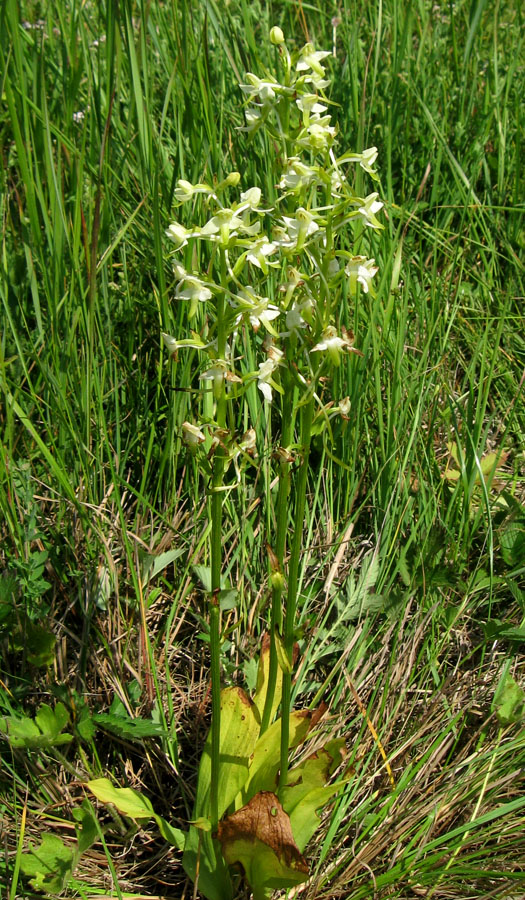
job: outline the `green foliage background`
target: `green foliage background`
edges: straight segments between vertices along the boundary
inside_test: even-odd
[[[144,742],[150,759],[142,776],[153,792],[165,771],[175,815],[188,818],[191,799],[173,772],[193,773],[187,708],[204,696],[207,659],[199,589],[207,526],[204,483],[180,443],[180,426],[191,415],[199,388],[191,351],[169,369],[158,335],[184,330],[184,311],[173,302],[174,280],[165,237],[178,177],[196,181],[240,170],[243,189],[258,184],[270,202],[274,193],[266,145],[243,134],[241,78],[270,64],[269,27],[279,23],[291,42],[333,49],[331,101],[343,148],[376,146],[388,221],[377,257],[382,279],[377,295],[343,311],[364,357],[352,356],[339,372],[336,392],[351,399],[350,420],[334,428],[333,443],[316,442],[301,585],[302,663],[295,686],[298,703],[323,694],[354,748],[364,792],[367,768],[379,760],[337,667],[342,657],[394,758],[409,732],[423,760],[437,742],[451,771],[477,743],[476,716],[485,723],[503,665],[522,678],[524,627],[524,365],[523,11],[517,1],[302,3],[192,2],[138,3],[4,2],[0,6],[1,175],[0,500],[0,702],[2,715],[30,715],[50,697],[66,703],[75,740],[53,754],[7,752],[0,784],[2,811],[16,850],[25,788],[30,788],[32,811],[50,811],[68,781],[109,772],[124,779],[128,749],[95,716],[120,717],[126,740]],[[317,896],[348,896],[366,896],[370,877],[346,868],[345,841],[366,848],[378,889],[407,896],[405,860],[420,866],[416,880],[437,897],[502,890],[501,896],[518,896],[525,865],[523,838],[508,852],[498,844],[494,810],[520,796],[525,744],[512,727],[502,746],[489,728],[481,754],[456,803],[483,819],[469,857],[470,832],[451,819],[447,856],[433,856],[429,807],[415,788],[421,769],[405,759],[399,790],[407,790],[406,831],[390,840],[382,818],[366,799],[356,838],[345,798],[315,852],[334,883],[319,881]],[[266,624],[268,571],[261,521],[271,521],[271,471],[263,459],[258,477],[248,476],[226,504],[226,586],[236,586],[224,644],[224,674],[242,680],[254,678],[250,658]],[[448,689],[457,672],[468,696],[461,722]],[[369,853],[390,854],[397,839],[408,854],[390,867]],[[22,890],[9,860],[4,864],[11,900]],[[126,881],[143,887],[141,861],[133,859]],[[407,670],[404,692],[396,696],[399,653]],[[508,831],[522,813],[519,803],[508,810]],[[130,739],[136,717],[150,724]],[[507,798],[493,785],[511,782]],[[432,729],[421,724],[434,709]]]

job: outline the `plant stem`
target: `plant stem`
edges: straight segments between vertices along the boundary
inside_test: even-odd
[[[270,637],[271,637],[267,691],[261,726],[261,735],[268,728],[274,699],[278,665],[275,638],[276,629],[282,630],[282,603],[283,583],[280,579],[272,588],[272,599]],[[280,573],[284,573],[284,561],[288,520],[288,502],[290,490],[290,462],[283,456],[280,463],[276,519],[277,517],[276,540],[274,551],[278,561]],[[284,395],[282,414],[282,427],[281,444],[284,450],[288,451],[292,440],[294,420],[293,411],[293,402],[294,388],[288,370],[283,373]]]
[[[220,729],[221,707],[220,654],[220,600],[222,557],[222,528],[223,482],[225,463],[224,451],[220,443],[216,446],[213,461],[211,500],[211,591],[209,605],[211,689],[212,709],[211,732],[211,772],[210,795],[210,814],[212,829],[216,828],[219,816],[218,805],[218,792],[220,768]],[[226,343],[224,316],[225,295],[221,294],[217,301],[217,345],[219,358],[224,358]],[[216,418],[219,429],[224,429],[226,421],[226,395],[223,381],[216,399],[217,404]],[[227,273],[225,251],[221,249],[220,266],[222,287],[227,288]]]
[[[286,786],[288,770],[289,726],[291,699],[291,675],[295,618],[298,587],[299,566],[303,544],[303,529],[311,438],[311,430],[314,408],[314,399],[312,395],[301,409],[301,461],[296,484],[295,515],[295,525],[288,574],[288,586],[284,636],[285,649],[289,664],[289,671],[283,673],[283,679],[281,709],[281,748],[279,786],[280,791]]]

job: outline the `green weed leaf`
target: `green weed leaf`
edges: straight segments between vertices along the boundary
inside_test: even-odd
[[[148,798],[131,788],[117,788],[105,777],[87,782],[87,786],[99,801],[105,804],[113,804],[120,813],[134,820],[141,826],[153,818],[158,826],[161,834],[167,842],[182,850],[186,841],[186,833],[172,826],[162,817],[155,813],[151,802]]]
[[[53,896],[63,891],[73,870],[76,856],[74,850],[67,846],[55,835],[47,833],[42,836],[42,843],[37,847],[31,847],[30,852],[22,854],[20,867],[23,874],[30,879],[30,884],[34,890],[41,891]]]
[[[90,804],[87,800],[84,800],[80,808],[74,809],[72,814],[75,821],[75,829],[77,837],[78,847],[78,854],[79,856],[88,850],[98,837],[98,830],[97,823]]]
[[[493,709],[496,713],[499,723],[504,727],[520,722],[525,720],[525,692],[510,675],[506,672],[500,682],[496,691],[492,706]]]
[[[121,788],[115,787],[106,777],[88,781],[87,786],[99,801],[105,804],[112,803],[120,813],[138,821],[146,821],[153,817],[154,813],[153,807],[149,799],[132,788]]]
[[[42,705],[38,711],[34,720],[25,716],[10,716],[0,720],[0,730],[6,731],[11,746],[17,749],[39,749],[62,745],[73,741],[73,735],[61,733],[63,728],[68,724],[69,715],[64,705],[58,702],[54,710],[46,705]]]
[[[156,723],[148,719],[138,718],[133,718],[126,714],[124,715],[109,713],[98,713],[93,715],[93,721],[99,726],[121,738],[129,740],[140,740],[144,738],[151,737],[166,736],[166,730]]]

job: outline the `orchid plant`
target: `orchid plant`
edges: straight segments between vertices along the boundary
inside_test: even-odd
[[[200,764],[194,822],[185,840],[184,866],[206,898],[217,900],[233,896],[228,866],[239,862],[256,898],[268,897],[272,889],[299,883],[308,877],[308,866],[301,853],[319,821],[315,813],[334,793],[326,781],[340,762],[341,745],[331,745],[289,772],[289,752],[304,740],[312,724],[310,713],[291,711],[294,633],[311,438],[334,415],[348,416],[348,396],[325,405],[326,384],[346,353],[360,353],[340,316],[340,297],[374,293],[375,260],[348,250],[367,228],[371,234],[381,229],[378,191],[361,197],[353,186],[367,177],[376,182],[376,148],[338,154],[336,126],[332,124],[324,92],[329,84],[325,69],[328,52],[315,50],[311,43],[291,53],[280,28],[274,27],[269,37],[276,50],[276,71],[259,76],[248,72],[241,89],[246,98],[244,131],[254,138],[264,131],[274,152],[271,161],[277,198],[266,203],[259,185],[241,185],[241,174],[233,172],[223,179],[194,184],[180,179],[174,195],[179,206],[203,210],[202,222],[194,223],[188,211],[170,224],[166,234],[174,246],[175,299],[188,304],[189,335],[162,334],[169,356],[175,358],[189,347],[198,351],[204,401],[200,418],[183,424],[181,437],[208,478],[211,530],[209,612],[212,710],[211,731]],[[239,485],[241,468],[256,463],[258,448],[254,421],[243,435],[236,434],[233,426],[241,406],[245,422],[254,403],[243,405],[255,386],[267,424],[280,418],[279,447],[272,447],[278,478],[274,536],[268,538],[271,600],[269,635],[260,659],[258,688],[253,699],[237,688],[221,689],[221,586],[224,494]],[[289,528],[289,509],[292,502],[294,529]],[[356,179],[356,166],[365,174]],[[264,821],[263,834],[255,830]]]
[[[262,737],[274,724],[277,695],[280,701],[280,748],[276,796],[283,796],[288,786],[294,630],[310,446],[316,420],[329,419],[317,388],[346,353],[359,353],[339,316],[339,304],[333,302],[343,290],[355,298],[359,291],[374,294],[375,260],[345,249],[364,228],[376,231],[382,227],[377,216],[383,206],[374,190],[366,196],[356,194],[352,172],[357,165],[375,182],[376,148],[336,154],[337,128],[332,124],[324,92],[329,83],[324,69],[328,51],[316,51],[310,42],[297,52],[290,52],[281,29],[274,26],[269,37],[277,49],[278,71],[261,77],[249,72],[240,86],[246,97],[245,131],[254,136],[263,129],[275,149],[274,164],[277,198],[273,205],[265,203],[258,185],[239,190],[241,177],[236,171],[218,183],[178,181],[175,196],[181,206],[201,198],[208,217],[201,225],[172,222],[166,233],[175,246],[176,300],[189,301],[188,322],[197,320],[200,326],[190,337],[162,334],[170,356],[191,347],[199,351],[202,360],[200,379],[212,388],[201,420],[183,423],[182,438],[210,471],[211,589],[209,600],[212,700],[209,764],[204,777],[209,780],[208,809],[198,811],[209,822],[212,834],[220,833],[221,740],[220,605],[222,554],[222,502],[232,459],[239,479],[239,464],[249,464],[257,454],[254,427],[239,438],[232,431],[232,405],[241,403],[249,387],[256,383],[266,416],[277,406],[281,419],[276,510],[276,534],[269,551],[271,575],[270,643],[264,705],[257,710],[256,725]],[[288,509],[293,487],[295,529],[288,547]],[[343,397],[329,412],[349,413],[349,399]]]

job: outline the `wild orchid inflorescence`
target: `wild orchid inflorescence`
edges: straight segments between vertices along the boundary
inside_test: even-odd
[[[259,742],[280,741],[278,779],[265,787],[287,815],[289,748],[296,746],[291,698],[295,617],[312,433],[335,415],[349,416],[349,397],[324,404],[325,385],[345,354],[355,352],[352,335],[342,320],[343,298],[357,298],[359,292],[374,295],[375,260],[347,249],[369,245],[365,236],[383,227],[376,216],[383,206],[376,191],[362,197],[353,186],[368,177],[377,182],[375,147],[359,152],[336,153],[336,129],[327,113],[325,59],[331,54],[315,50],[311,43],[290,54],[281,30],[275,27],[270,35],[278,60],[278,74],[247,75],[240,87],[246,98],[244,131],[253,136],[261,133],[270,149],[266,159],[275,195],[266,201],[258,185],[242,185],[238,171],[212,183],[178,180],[175,196],[178,203],[206,210],[203,225],[172,222],[166,233],[175,245],[175,299],[188,302],[188,321],[195,327],[189,336],[162,335],[170,357],[189,347],[199,352],[204,407],[197,422],[184,422],[181,436],[207,477],[211,528],[208,600],[212,711],[210,736],[200,763],[195,819],[207,821],[207,831],[192,825],[185,848],[185,867],[190,875],[209,873],[205,895],[213,900],[230,896],[229,889],[218,890],[215,877],[224,864],[214,836],[224,831],[224,785],[234,761],[240,773],[239,789],[245,772],[228,742],[232,734],[240,739],[248,719],[238,711],[232,714],[228,691],[221,691],[221,644],[220,615],[222,556],[222,497],[236,482],[224,483],[231,462],[239,484],[242,465],[256,457],[257,441],[253,396],[258,394],[270,434],[273,418],[280,418],[279,448],[271,447],[278,483],[277,496],[269,496],[274,527],[267,540],[270,573],[271,613],[267,662],[259,661],[265,672],[264,701],[257,706],[243,695],[239,711],[250,705]],[[252,873],[254,896],[266,898],[270,883]],[[291,874],[286,865],[281,877],[284,887],[305,879],[304,868]],[[256,802],[248,790],[227,803],[261,802],[259,789]],[[235,433],[236,420],[250,426],[241,437]],[[304,808],[295,810],[300,828]],[[291,504],[294,527],[289,529]],[[243,858],[245,873],[251,867]]]
[[[212,384],[215,401],[241,395],[246,385],[255,382],[265,403],[272,403],[276,391],[282,394],[285,368],[300,396],[313,393],[321,375],[340,363],[341,354],[353,350],[353,339],[339,319],[340,306],[333,301],[344,290],[352,297],[360,290],[373,294],[373,280],[378,270],[373,259],[354,255],[341,246],[341,238],[352,243],[352,226],[381,229],[377,214],[382,207],[377,191],[362,197],[357,195],[348,176],[357,164],[375,181],[376,148],[336,155],[336,133],[322,93],[329,83],[323,62],[330,54],[307,44],[298,52],[289,53],[281,30],[273,27],[270,40],[279,48],[281,79],[271,73],[261,78],[249,72],[241,89],[247,98],[245,131],[251,134],[264,130],[274,148],[277,198],[273,204],[266,203],[258,185],[239,190],[241,175],[234,171],[218,184],[178,182],[175,194],[179,205],[191,203],[200,195],[209,214],[204,224],[187,227],[174,220],[166,232],[175,245],[178,259],[174,267],[177,299],[189,301],[188,320],[196,318],[200,303],[206,308],[202,333],[179,339],[163,333],[164,343],[170,354],[189,346],[200,351],[205,362],[199,378]],[[239,354],[240,336],[251,330],[257,337],[252,343],[257,369],[248,370]],[[201,422],[198,427],[186,422],[182,437],[191,447],[204,439]],[[224,429],[224,409],[207,427]]]

